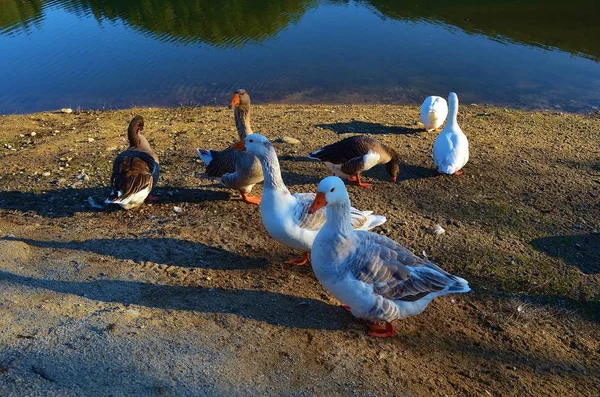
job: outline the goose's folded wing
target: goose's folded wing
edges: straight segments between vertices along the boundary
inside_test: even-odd
[[[341,171],[348,175],[354,175],[362,171],[363,171],[365,165],[364,156],[360,156],[352,159],[344,163],[341,168]]]
[[[113,166],[113,173],[111,178],[111,182],[114,192],[121,192],[117,199],[124,200],[136,193],[148,188],[152,188],[153,184],[153,172],[159,167],[150,156],[145,156],[138,154],[131,154],[123,153],[117,157]]]
[[[309,157],[336,164],[341,164],[349,161],[355,158],[363,156],[369,152],[372,144],[371,140],[368,137],[359,136],[348,138],[343,140],[326,146],[319,150],[313,152],[309,154]]]
[[[296,199],[296,204],[294,207],[294,211],[293,218],[297,225],[303,229],[317,231],[325,224],[326,218],[326,210],[324,206],[313,214],[309,214],[309,209],[316,196],[316,193],[297,193],[293,195]],[[354,229],[359,228],[366,224],[369,221],[368,216],[372,214],[372,211],[360,211],[351,206],[351,222]]]
[[[300,228],[308,230],[317,231],[323,226],[326,220],[326,212],[324,207],[320,209],[313,214],[309,214],[309,209],[316,196],[314,193],[298,193],[293,195],[297,202],[293,208],[293,219]]]
[[[455,282],[455,278],[432,263],[415,256],[407,249],[389,238],[369,232],[356,231],[357,241],[357,248],[348,259],[349,269],[356,278],[374,287],[374,292],[388,299],[394,300],[415,301],[431,293],[440,291]]]
[[[230,148],[221,151],[217,151],[211,150],[212,160],[206,167],[206,174],[211,177],[220,177],[227,173],[231,173],[235,172],[236,168],[236,162],[237,152]]]

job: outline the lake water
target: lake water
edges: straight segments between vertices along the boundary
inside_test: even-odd
[[[587,112],[600,106],[600,0],[455,0],[367,0],[355,1],[333,0],[53,0],[49,1],[1,0],[0,5],[0,113],[20,113],[61,108],[120,108],[134,106],[167,106],[227,103],[234,88],[247,88],[255,102],[325,103],[420,103],[426,95],[446,95],[455,90],[464,103],[485,103],[523,108],[545,108]]]

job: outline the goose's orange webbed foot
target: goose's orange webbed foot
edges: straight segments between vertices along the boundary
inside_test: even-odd
[[[288,264],[292,264],[298,266],[303,266],[307,265],[310,261],[310,257],[309,253],[305,253],[301,258],[292,258],[285,262]]]

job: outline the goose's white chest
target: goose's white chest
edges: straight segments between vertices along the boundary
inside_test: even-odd
[[[262,220],[265,227],[270,236],[282,244],[294,249],[305,252],[309,252],[317,232],[302,230],[296,223],[294,219],[294,206],[297,204],[295,198],[288,193],[284,194],[276,191],[263,191],[260,207]]]

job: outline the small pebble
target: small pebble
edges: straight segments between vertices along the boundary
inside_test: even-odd
[[[181,213],[182,212],[182,208],[177,206],[174,206],[173,209],[173,211],[177,213]]]
[[[289,144],[296,145],[301,143],[301,141],[295,138],[284,136],[284,137],[277,140],[279,142],[281,142]]]
[[[41,174],[43,175],[41,176],[48,177],[52,174],[51,173],[47,171]]]
[[[61,113],[68,114],[70,114],[74,111],[70,108],[62,108],[61,111]]]
[[[434,233],[437,237],[438,236],[445,233],[445,229],[444,229],[440,226],[442,225],[436,224],[434,228]]]
[[[88,143],[91,143],[95,141],[95,139],[91,137],[90,136],[87,140]]]

